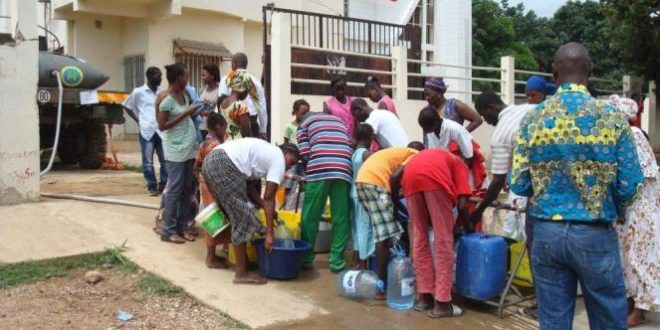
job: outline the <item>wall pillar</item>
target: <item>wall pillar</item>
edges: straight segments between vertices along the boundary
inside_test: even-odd
[[[655,81],[649,81],[649,92],[647,97],[644,101],[644,110],[642,114],[642,129],[648,133],[650,141],[654,151],[659,152],[660,150],[660,134],[657,130],[660,126],[660,116],[657,115],[658,101],[656,94],[656,90],[657,86]]]
[[[500,97],[506,104],[511,105],[515,104],[515,58],[510,56],[501,57],[501,84]]]
[[[40,170],[39,155],[39,124],[36,98],[38,78],[38,58],[37,1],[13,0],[12,5],[17,7],[17,14],[15,18],[17,22],[16,46],[0,45],[0,201],[0,205],[14,204],[28,202],[35,202],[39,200],[39,174]]]
[[[289,14],[273,13],[271,23],[271,61],[270,65],[271,75],[271,113],[270,119],[271,129],[271,141],[278,142],[283,141],[282,136],[283,128],[291,119],[290,110],[293,104],[289,104],[291,97],[291,20]],[[322,109],[310,109],[313,111],[319,111]]]
[[[407,53],[407,47],[396,46],[398,47],[392,47],[392,70],[395,75],[392,80],[392,85],[394,86],[392,96],[395,100],[399,100],[404,101],[408,98],[408,76]]]

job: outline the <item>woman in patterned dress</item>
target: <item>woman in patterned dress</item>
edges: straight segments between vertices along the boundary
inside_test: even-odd
[[[659,170],[653,150],[642,130],[636,127],[632,126],[638,156],[645,179],[639,196],[636,200],[625,212],[625,222],[618,226],[619,235],[629,302],[628,326],[632,327],[641,325],[646,323],[644,313],[648,311],[658,311],[660,307],[660,206],[657,192],[658,174]],[[629,121],[633,122],[639,113],[636,101],[612,95],[609,102],[614,105],[628,117]]]
[[[256,100],[256,88],[248,72],[240,69],[240,71],[231,71],[227,77],[227,85],[232,91],[230,95],[225,98],[220,99],[219,106],[221,113],[224,116],[228,123],[227,127],[228,139],[232,140],[251,136],[251,127],[248,107],[245,100],[248,96]]]

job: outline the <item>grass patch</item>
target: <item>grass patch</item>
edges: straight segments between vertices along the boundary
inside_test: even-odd
[[[123,272],[132,273],[137,272],[138,266],[120,255],[125,246],[125,241],[122,246],[111,248],[99,253],[84,254],[76,256],[59,258],[37,261],[29,261],[10,264],[4,264],[0,265],[0,289],[4,289],[10,287],[49,279],[55,277],[62,277],[74,270],[81,269],[95,269],[107,264],[111,264]]]
[[[149,273],[147,273],[139,279],[137,285],[139,289],[147,293],[152,294],[163,296],[174,297],[179,297],[184,295],[183,289],[179,287],[172,284],[166,280],[156,275]]]
[[[142,166],[138,166],[127,164],[123,164],[124,168],[125,171],[129,171],[139,173],[143,173],[143,170]]]

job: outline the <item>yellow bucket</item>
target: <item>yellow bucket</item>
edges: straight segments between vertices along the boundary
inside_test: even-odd
[[[301,213],[297,213],[290,211],[279,211],[277,212],[279,219],[284,221],[285,225],[293,234],[295,239],[300,239],[300,231]],[[251,242],[247,242],[247,252],[248,262],[255,263],[257,260],[256,251]],[[231,264],[235,264],[236,260],[233,245],[229,246],[228,260]],[[266,221],[265,214],[263,210],[259,210],[258,215],[259,220],[265,227]]]
[[[527,250],[526,250],[522,261],[514,279],[513,284],[520,286],[528,287],[532,287],[531,283],[533,283],[533,278],[531,270],[530,263]],[[518,242],[511,245],[510,262],[510,272],[514,271],[513,267],[514,267],[517,260],[521,252],[523,251],[524,245],[522,242]]]

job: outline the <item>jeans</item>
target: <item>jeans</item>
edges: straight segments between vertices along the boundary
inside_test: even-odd
[[[167,183],[168,175],[165,164],[164,153],[162,140],[158,134],[154,134],[151,139],[147,140],[140,135],[139,138],[141,149],[142,161],[143,175],[147,183],[147,186],[149,190],[163,189]],[[160,182],[157,182],[153,162],[154,151],[156,153],[160,164]]]
[[[534,239],[532,249],[533,272],[539,309],[540,329],[572,329],[576,294],[578,280],[583,291],[585,304],[591,329],[627,329],[627,307],[626,293],[616,231],[611,225],[606,226],[583,224],[565,221],[558,222],[534,219]]]
[[[191,199],[194,192],[194,159],[183,162],[165,161],[169,175],[169,183],[167,188],[167,192],[164,216],[163,238],[166,238],[174,234],[183,234],[187,228],[187,218],[191,213],[192,204]]]

